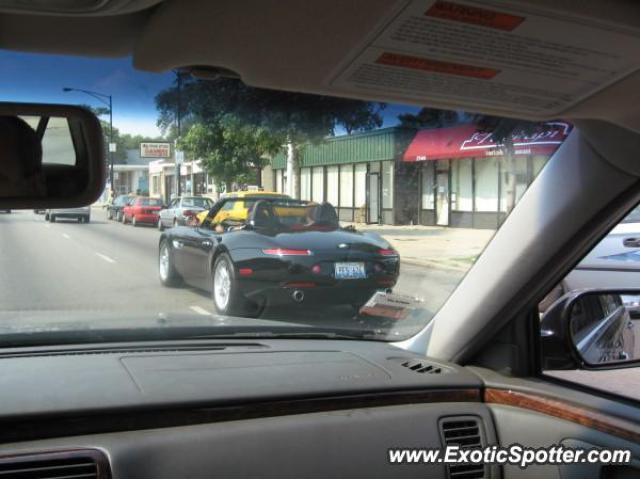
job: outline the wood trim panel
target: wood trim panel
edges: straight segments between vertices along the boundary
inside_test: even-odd
[[[640,443],[640,424],[600,412],[594,409],[571,402],[542,395],[521,392],[505,389],[487,388],[484,393],[484,402],[490,404],[498,404],[516,407],[552,416],[631,441]]]

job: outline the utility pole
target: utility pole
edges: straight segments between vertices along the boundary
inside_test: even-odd
[[[63,92],[81,92],[91,96],[109,107],[109,143],[108,147],[109,157],[109,176],[110,188],[114,190],[114,154],[116,150],[116,146],[113,140],[113,125],[112,102],[112,95],[109,95],[98,92],[83,89],[64,87]]]
[[[177,146],[181,136],[181,116],[182,104],[181,100],[182,78],[182,73],[178,70],[173,70],[177,78],[177,85],[178,89],[177,94],[177,112],[176,116],[177,124],[177,136],[175,142],[174,151],[174,155],[176,170],[176,193],[178,198],[181,194],[181,180],[180,182],[181,165],[179,162],[179,158]]]

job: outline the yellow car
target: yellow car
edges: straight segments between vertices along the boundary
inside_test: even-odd
[[[258,191],[243,191],[225,194],[222,199],[233,198],[242,199],[248,201],[240,201],[228,202],[216,215],[211,224],[218,224],[230,218],[235,221],[243,221],[248,220],[249,208],[255,200],[267,197],[272,198],[278,198],[289,199],[291,196],[282,193]],[[200,212],[196,217],[198,224],[201,224],[208,215],[208,210]]]

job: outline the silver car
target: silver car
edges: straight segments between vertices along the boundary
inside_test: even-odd
[[[47,209],[45,212],[45,220],[50,222],[54,222],[58,219],[75,219],[81,223],[90,223],[91,210],[90,206],[83,206],[85,207],[73,208],[51,209]]]
[[[562,293],[587,288],[637,288],[640,284],[640,206],[638,206],[599,243],[565,278],[561,284]],[[633,317],[640,317],[640,298],[625,296],[623,301]]]
[[[161,210],[159,214],[158,225],[158,229],[162,231],[166,227],[174,227],[180,225],[185,225],[192,218],[202,211],[210,209],[213,205],[213,201],[209,198],[193,196],[183,196],[172,200],[167,208]]]

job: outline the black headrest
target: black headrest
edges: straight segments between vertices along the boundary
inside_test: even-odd
[[[13,159],[20,162],[20,166],[24,176],[30,176],[36,174],[40,171],[42,164],[42,149],[41,142],[36,133],[25,121],[16,116],[0,116],[0,143],[3,149],[3,158]]]
[[[330,203],[326,202],[321,204],[314,207],[311,212],[310,217],[313,225],[333,226],[338,227],[339,225],[339,221],[337,213],[334,207]]]
[[[254,205],[250,213],[249,222],[252,226],[259,228],[268,228],[277,226],[278,222],[272,205],[270,202],[263,200],[259,200]]]

